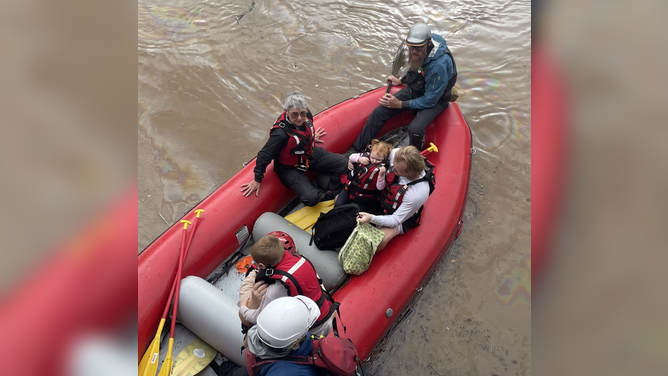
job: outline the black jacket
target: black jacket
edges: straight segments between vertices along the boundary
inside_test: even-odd
[[[277,158],[281,150],[286,146],[289,139],[289,136],[283,128],[275,128],[271,130],[269,139],[260,151],[258,152],[256,160],[256,167],[254,168],[255,180],[256,182],[261,183],[269,163]],[[309,109],[307,116],[313,123],[313,117]],[[302,130],[306,127],[304,125],[298,129]],[[291,123],[290,126],[294,126]]]

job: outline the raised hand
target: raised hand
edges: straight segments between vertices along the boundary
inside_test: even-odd
[[[315,139],[314,142],[317,143],[324,143],[324,141],[320,139],[328,133],[321,127],[319,127],[316,131],[315,135]]]
[[[386,170],[385,166],[381,166],[379,169],[378,179],[379,181],[384,179],[386,174]]]

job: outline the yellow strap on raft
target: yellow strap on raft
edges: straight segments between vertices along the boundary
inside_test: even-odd
[[[328,213],[334,206],[334,200],[330,200],[321,202],[314,206],[310,207],[306,206],[286,216],[285,219],[294,224],[305,231],[310,232],[313,225],[314,225],[321,213]]]

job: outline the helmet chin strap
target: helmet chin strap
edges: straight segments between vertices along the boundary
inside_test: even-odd
[[[306,337],[306,335],[304,335],[293,344],[290,348],[291,350],[295,350],[299,348],[301,345],[301,344]]]

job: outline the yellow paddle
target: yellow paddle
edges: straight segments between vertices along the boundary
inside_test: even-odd
[[[176,275],[164,310],[155,336],[141,360],[138,370],[138,376],[155,376],[158,365],[157,359],[158,360],[160,349],[160,339],[169,308],[171,304],[176,285],[176,280],[177,276]]]
[[[217,353],[215,349],[199,338],[192,342],[177,355],[172,374],[172,376],[193,376],[199,373],[213,361]]]
[[[187,236],[187,226],[192,222],[185,220],[179,221],[184,224],[181,249],[176,277],[176,282],[174,299],[174,303],[172,309],[172,316],[170,334],[168,349],[167,354],[159,373],[160,376],[167,376],[171,374],[173,362],[172,354],[173,350],[175,325],[176,323],[176,315],[178,307],[180,285],[183,265],[183,261]]]
[[[164,325],[166,319],[164,315],[161,319],[155,336],[153,340],[142,358],[138,368],[138,376],[154,376],[157,370],[157,363],[159,352],[160,338]],[[168,299],[168,303],[167,307],[169,307],[169,303],[171,303],[171,298],[173,293],[170,293],[170,298]]]
[[[142,358],[138,368],[138,376],[154,376],[157,370],[160,347],[160,338],[176,286],[176,275],[172,287],[155,336]],[[201,209],[195,210],[196,215],[189,240],[183,257],[185,258],[188,252],[197,227],[200,215],[205,210]]]
[[[325,213],[331,210],[334,205],[334,200],[320,202],[316,205],[311,207],[306,206],[286,216],[285,219],[300,228],[308,232],[310,232],[313,225],[314,225],[321,213]]]

